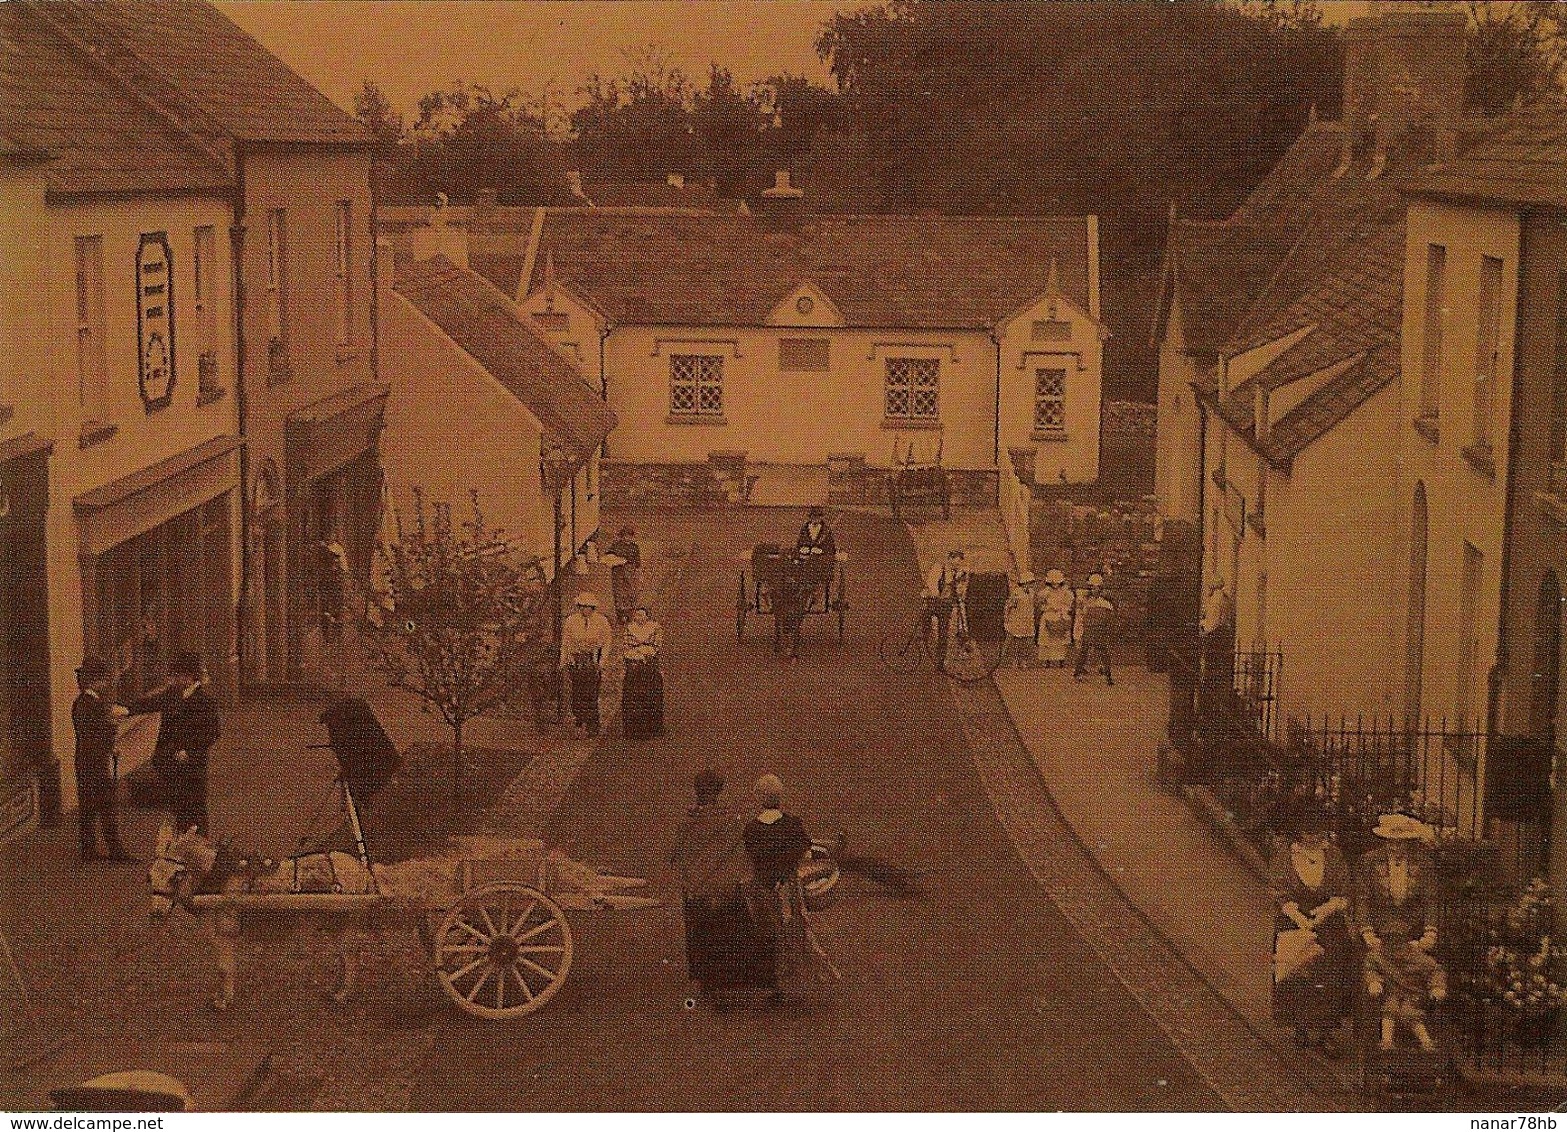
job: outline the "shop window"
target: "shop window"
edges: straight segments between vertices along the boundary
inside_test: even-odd
[[[352,201],[344,200],[337,202],[334,209],[335,227],[334,254],[335,292],[337,323],[337,344],[348,345],[353,342],[354,320],[352,274]]]
[[[828,339],[820,338],[805,339],[785,338],[779,342],[779,367],[782,372],[824,372],[830,369],[830,344]]]
[[[1036,380],[1034,418],[1034,429],[1036,433],[1058,436],[1065,435],[1065,409],[1067,370],[1059,368],[1040,368],[1035,371]]]
[[[100,422],[107,417],[107,384],[105,342],[105,316],[101,236],[94,235],[75,238],[75,279],[79,400],[84,420]]]
[[[718,355],[675,354],[670,357],[670,412],[673,417],[720,417],[724,414],[723,357]]]
[[[891,420],[934,421],[939,418],[939,396],[940,360],[933,358],[888,358],[885,362],[885,416]]]

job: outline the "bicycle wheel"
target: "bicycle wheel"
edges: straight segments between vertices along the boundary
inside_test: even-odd
[[[967,684],[978,683],[990,677],[1000,665],[1003,641],[983,641],[966,636],[950,641],[943,669],[945,674],[960,683]]]
[[[910,675],[920,667],[924,646],[920,633],[917,631],[913,633],[895,632],[887,634],[879,643],[878,652],[883,664],[892,671],[900,675]]]

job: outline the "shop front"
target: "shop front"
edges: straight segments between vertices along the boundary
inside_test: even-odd
[[[50,443],[30,433],[0,444],[0,745],[0,845],[30,826],[41,810],[53,814],[60,810],[58,770],[51,751],[51,727],[46,536]]]
[[[287,494],[286,500],[288,604],[287,665],[290,678],[330,683],[344,675],[344,633],[351,635],[355,611],[368,587],[381,518],[382,478],[379,443],[389,387],[367,382],[292,413],[286,422]]]
[[[107,658],[120,674],[115,693],[124,701],[161,684],[179,651],[199,652],[209,679],[220,698],[230,699],[235,691],[233,512],[239,484],[239,437],[221,437],[144,470],[78,496],[74,505],[79,527],[84,649]]]

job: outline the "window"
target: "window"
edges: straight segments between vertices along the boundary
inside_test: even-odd
[[[1422,375],[1419,412],[1420,417],[1435,420],[1439,415],[1443,344],[1443,326],[1445,311],[1445,269],[1446,251],[1444,246],[1433,244],[1428,246]]]
[[[724,409],[723,388],[723,356],[676,354],[670,357],[670,411],[672,415],[684,417],[722,417]]]
[[[830,367],[830,348],[828,339],[786,339],[781,340],[779,346],[779,368],[783,371],[799,371],[816,372],[827,371]]]
[[[887,418],[901,420],[933,421],[938,420],[940,360],[932,358],[887,358],[885,364],[885,413]]]
[[[1462,576],[1459,600],[1459,652],[1456,694],[1454,707],[1459,729],[1464,731],[1475,724],[1476,700],[1475,694],[1476,674],[1475,670],[1479,659],[1477,612],[1484,562],[1484,553],[1466,541],[1463,546]]]
[[[343,200],[336,203],[334,210],[335,226],[334,261],[337,320],[337,342],[341,345],[348,345],[354,341],[354,317],[353,304],[351,239],[352,229],[352,201]]]
[[[193,235],[193,298],[197,333],[199,396],[218,391],[218,375],[216,286],[217,272],[215,227],[202,226],[195,229]]]
[[[1036,382],[1034,413],[1034,431],[1039,434],[1065,435],[1065,403],[1067,370],[1059,368],[1039,368],[1035,372]]]
[[[1072,327],[1069,322],[1053,319],[1033,321],[1031,327],[1031,336],[1033,341],[1060,341],[1069,340],[1072,336]]]
[[[1555,349],[1551,426],[1550,459],[1557,462],[1567,462],[1567,271],[1558,276],[1556,304]]]
[[[80,403],[84,419],[91,421],[99,420],[105,415],[107,394],[106,382],[105,323],[102,260],[102,238],[95,235],[75,238],[75,266],[78,380]]]
[[[283,343],[287,336],[287,265],[286,212],[275,208],[267,213],[267,274],[266,305],[269,338],[272,342]]]
[[[1500,259],[1487,256],[1482,258],[1479,288],[1473,408],[1473,442],[1476,447],[1489,448],[1491,443],[1498,367],[1500,324],[1500,298],[1503,265]]]

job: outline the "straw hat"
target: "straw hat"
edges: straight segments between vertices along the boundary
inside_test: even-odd
[[[1057,568],[1052,568],[1045,574],[1045,581],[1047,585],[1058,586],[1066,584],[1067,580],[1064,572]]]
[[[1425,840],[1432,834],[1431,827],[1408,815],[1397,813],[1381,814],[1378,824],[1372,831],[1375,835],[1387,840]]]
[[[1026,585],[1033,584],[1036,580],[1036,576],[1030,571],[1024,571],[1019,575],[1017,580],[1020,585]]]

